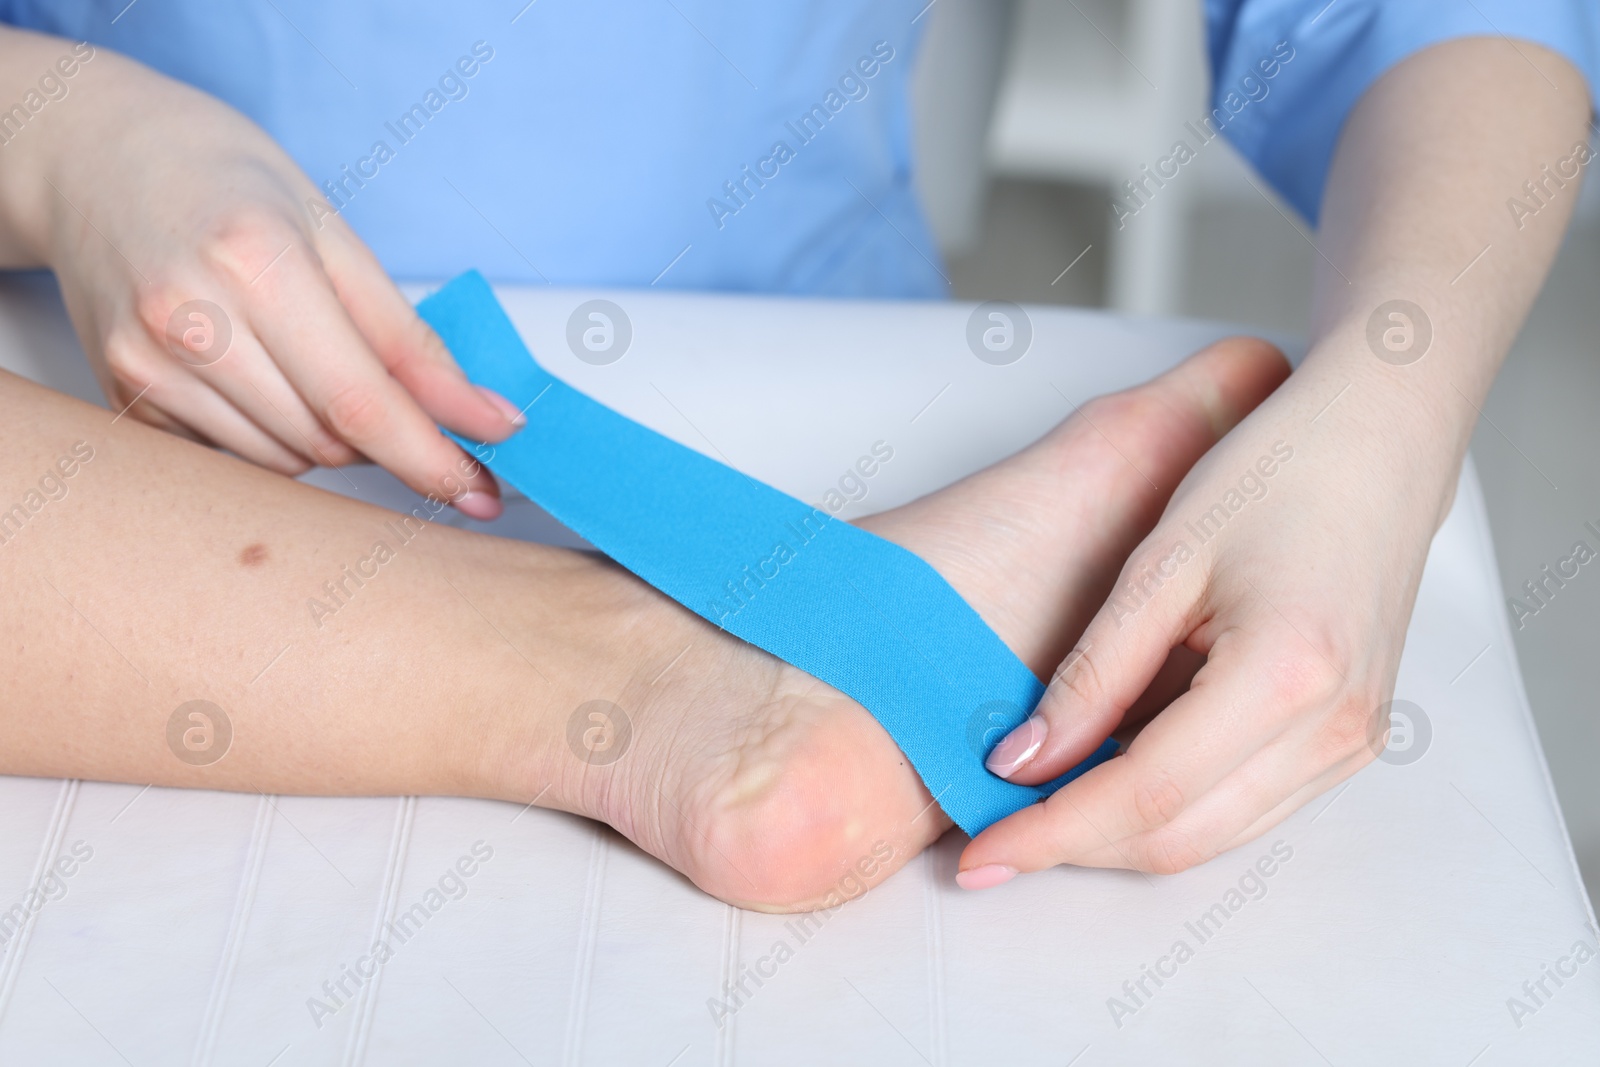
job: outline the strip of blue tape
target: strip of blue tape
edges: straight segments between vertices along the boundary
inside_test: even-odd
[[[938,803],[970,835],[1049,794],[1117,751],[1110,740],[1085,762],[1046,786],[1030,787],[1006,782],[985,770],[984,756],[1039,703],[1044,686],[935,569],[909,551],[802,502],[641,426],[555,379],[534,360],[480,273],[461,275],[418,305],[472,382],[491,388],[527,412],[528,426],[494,447],[463,440],[494,472],[622,566],[701,616],[852,697],[874,715],[909,759]]]

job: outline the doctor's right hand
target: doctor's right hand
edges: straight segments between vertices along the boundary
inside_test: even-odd
[[[447,499],[472,518],[491,519],[501,512],[495,479],[438,430],[436,423],[474,439],[499,442],[521,425],[522,417],[506,399],[469,383],[437,336],[422,322],[370,252],[281,148],[253,123],[223,103],[104,49],[0,26],[0,99],[44,98],[45,102],[3,146],[6,166],[0,172],[0,268],[51,267],[57,275],[69,313],[114,411],[214,445],[286,475],[368,459],[390,469],[414,490]]]

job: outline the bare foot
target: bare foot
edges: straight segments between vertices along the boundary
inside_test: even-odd
[[[828,906],[861,882],[876,883],[901,866],[951,826],[899,749],[866,710],[824,683],[726,634],[638,582],[616,574],[611,595],[621,598],[635,629],[625,636],[644,664],[617,702],[631,718],[631,746],[616,762],[600,765],[561,751],[541,769],[553,786],[541,803],[601,819],[717,897],[750,909],[785,911]],[[1290,368],[1277,350],[1257,339],[1236,338],[1214,344],[1152,383],[1097,400],[1014,457],[911,504],[861,521],[860,525],[916,553],[937,569],[1036,674],[1046,679],[1104,600],[1126,556],[1155,523],[1173,490],[1195,461],[1285,378]]]

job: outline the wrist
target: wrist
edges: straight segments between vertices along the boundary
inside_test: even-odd
[[[1374,353],[1363,324],[1343,324],[1320,337],[1282,390],[1267,406],[1279,410],[1277,431],[1310,461],[1305,466],[1323,466],[1330,477],[1341,471],[1359,476],[1365,486],[1391,486],[1392,520],[1402,523],[1406,514],[1415,514],[1432,529],[1442,522],[1453,499],[1457,478],[1479,414],[1478,376],[1490,377],[1475,360],[1440,350],[1440,339],[1434,335],[1425,354],[1410,364],[1389,363]]]

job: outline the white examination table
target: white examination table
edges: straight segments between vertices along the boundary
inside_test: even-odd
[[[1594,1062],[1600,1051],[1600,962],[1572,959],[1574,944],[1595,948],[1595,930],[1519,679],[1478,483],[1470,468],[1431,554],[1395,695],[1423,708],[1432,732],[1421,759],[1377,762],[1258,841],[1175,878],[1062,868],[973,895],[952,885],[960,835],[951,835],[880,888],[833,914],[802,943],[787,918],[740,912],[712,900],[605,828],[564,814],[461,799],[312,799],[0,778],[0,910],[21,899],[58,858],[93,851],[8,941],[0,961],[0,1064],[623,1064],[645,1066],[865,1064],[1506,1064]],[[1032,309],[1032,350],[1009,367],[981,363],[966,345],[969,305],[852,303],[610,292],[632,322],[631,348],[611,366],[581,362],[567,346],[568,316],[594,293],[539,289],[502,294],[531,347],[552,372],[642,422],[812,501],[880,438],[896,451],[846,516],[899,504],[1022,447],[1089,396],[1147,378],[1224,330],[1209,324],[1131,320],[1084,311]],[[0,365],[98,401],[50,281],[31,276],[0,286]],[[393,918],[408,911],[479,841],[492,855],[371,977],[347,975]],[[707,1006],[782,939],[794,951],[720,1028]],[[1293,857],[1275,865],[1264,895],[1228,912],[1229,892],[1278,841]],[[414,499],[380,471],[351,474],[366,497],[399,506]],[[500,529],[527,537],[561,532],[521,501]],[[1193,951],[1159,986],[1144,975],[1182,939]],[[315,1020],[308,1000],[344,979],[338,1009]],[[320,472],[317,485],[349,492],[342,477]],[[1228,917],[1195,926],[1219,902]]]

